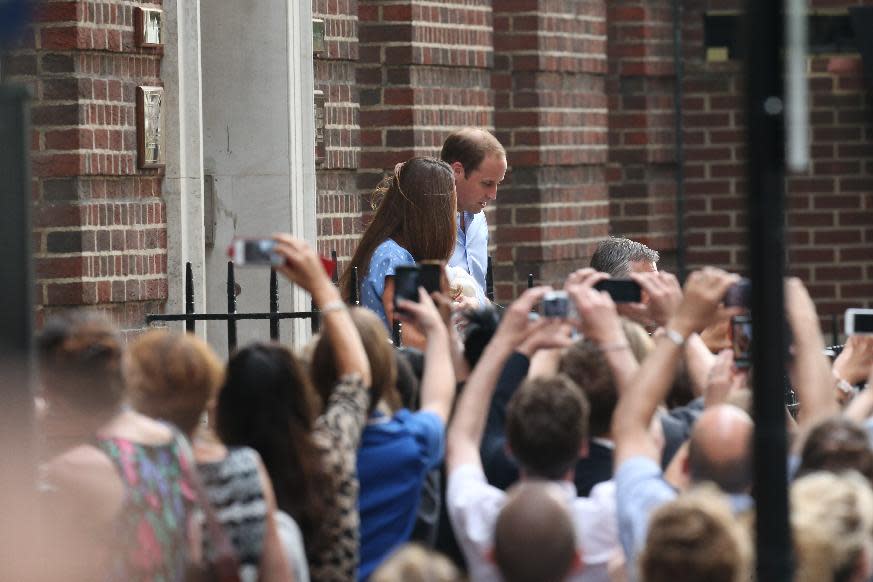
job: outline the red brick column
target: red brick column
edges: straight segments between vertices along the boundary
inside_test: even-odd
[[[524,289],[529,272],[539,281],[554,282],[587,263],[595,242],[608,233],[608,207],[605,174],[607,158],[606,37],[606,2],[587,0],[525,0],[494,4],[494,27],[495,63],[492,85],[495,90],[495,122],[498,136],[507,149],[511,173],[499,192],[494,237],[495,281],[498,300],[510,300]]]
[[[137,169],[135,115],[136,86],[160,84],[160,52],[134,47],[134,3],[110,0],[103,2],[50,1],[39,4],[30,36],[10,60],[10,81],[27,83],[32,89],[34,237],[38,286],[36,297],[41,314],[62,307],[86,305],[99,306],[112,314],[123,328],[141,328],[145,312],[158,311],[167,297],[166,228],[160,171]]]
[[[670,0],[613,0],[608,3],[609,35],[609,162],[610,233],[638,240],[662,252],[666,261],[670,263],[670,252],[676,248],[675,231],[675,196],[674,99],[673,32]]]
[[[359,3],[360,31],[360,60],[358,64],[357,79],[360,92],[361,157],[358,185],[361,189],[365,221],[370,202],[370,191],[384,174],[397,163],[415,155],[438,156],[443,140],[453,129],[468,125],[493,127],[493,97],[490,70],[493,61],[491,0],[475,0],[463,4],[445,1],[438,6],[419,0],[376,0]]]
[[[315,58],[315,85],[325,94],[326,132],[326,160],[317,170],[317,230],[319,251],[326,255],[335,249],[341,259],[350,259],[360,228],[360,198],[357,194],[357,171],[360,161],[359,94],[356,78],[358,55],[358,0],[313,0],[313,17],[325,19],[326,53]]]

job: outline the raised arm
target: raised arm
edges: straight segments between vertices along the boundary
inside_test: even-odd
[[[806,289],[798,278],[788,278],[785,285],[786,310],[793,337],[794,353],[791,369],[792,383],[800,402],[798,425],[800,429],[806,428],[820,420],[838,414],[840,410],[835,393],[835,382],[828,359],[824,353],[825,345],[815,307]]]
[[[355,373],[361,377],[365,386],[371,385],[371,372],[368,360],[363,344],[339,291],[327,275],[316,252],[305,241],[283,234],[273,236],[277,243],[275,251],[285,258],[285,264],[277,267],[277,271],[310,293],[315,303],[321,311],[323,331],[329,339],[336,355],[336,365],[339,377]]]
[[[539,327],[549,324],[547,319],[535,321],[530,318],[531,309],[550,288],[539,287],[528,290],[506,310],[497,331],[470,376],[460,397],[456,411],[448,431],[446,460],[449,474],[461,465],[470,464],[481,466],[479,450],[485,426],[487,413],[497,380],[506,360],[524,338],[537,331]]]
[[[438,310],[433,301],[423,288],[419,288],[419,303],[404,300],[397,306],[403,309],[396,313],[405,324],[404,329],[415,327],[424,339],[424,368],[421,386],[421,410],[429,411],[439,416],[443,423],[447,423],[455,394],[456,383],[449,341],[449,333]]]
[[[677,363],[682,354],[684,342],[691,334],[703,329],[715,316],[726,290],[738,277],[715,268],[708,268],[691,274],[685,288],[685,296],[678,308],[665,327],[666,333],[657,338],[655,349],[642,364],[624,392],[620,396],[613,418],[612,434],[615,445],[615,463],[616,467],[629,458],[636,456],[646,456],[658,462],[660,456],[657,445],[649,433],[649,426],[657,407],[665,398],[673,381]]]

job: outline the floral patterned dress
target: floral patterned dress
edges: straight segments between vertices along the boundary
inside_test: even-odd
[[[106,581],[180,582],[184,580],[188,550],[188,525],[197,497],[192,482],[193,463],[190,448],[182,435],[174,431],[174,439],[166,445],[154,446],[140,444],[118,438],[98,437],[97,444],[110,458],[116,467],[125,489],[124,505],[117,521],[111,568],[107,573]]]

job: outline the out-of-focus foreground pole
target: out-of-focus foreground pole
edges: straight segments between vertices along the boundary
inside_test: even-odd
[[[29,577],[21,570],[33,556],[34,494],[33,403],[31,388],[32,368],[33,290],[30,211],[31,199],[28,157],[29,149],[27,93],[24,89],[0,85],[0,288],[4,296],[0,304],[0,452],[0,514],[4,515],[0,529],[0,580],[25,580]]]
[[[23,88],[0,86],[0,195],[0,288],[4,298],[0,305],[0,353],[17,357],[27,357],[30,353],[33,329],[32,268],[30,214],[31,198],[28,166],[27,93]],[[14,397],[9,392],[11,387],[5,386],[3,399]]]
[[[785,373],[785,341],[783,282],[784,258],[784,207],[785,169],[783,69],[781,54],[783,46],[783,0],[747,0],[745,16],[746,39],[746,109],[750,277],[753,281],[752,310],[754,337],[752,353],[754,366],[754,407],[756,426],[754,441],[754,493],[756,504],[757,579],[769,582],[790,582],[793,572],[788,511],[785,415],[783,384]]]

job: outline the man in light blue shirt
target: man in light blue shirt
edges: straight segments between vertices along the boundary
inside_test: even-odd
[[[505,149],[491,133],[484,129],[469,127],[453,132],[445,141],[441,151],[441,159],[452,167],[457,191],[458,229],[455,251],[449,262],[449,266],[462,268],[474,278],[477,284],[477,298],[481,306],[488,302],[485,295],[488,251],[488,228],[484,210],[489,202],[496,200],[497,188],[504,178],[507,168]]]

